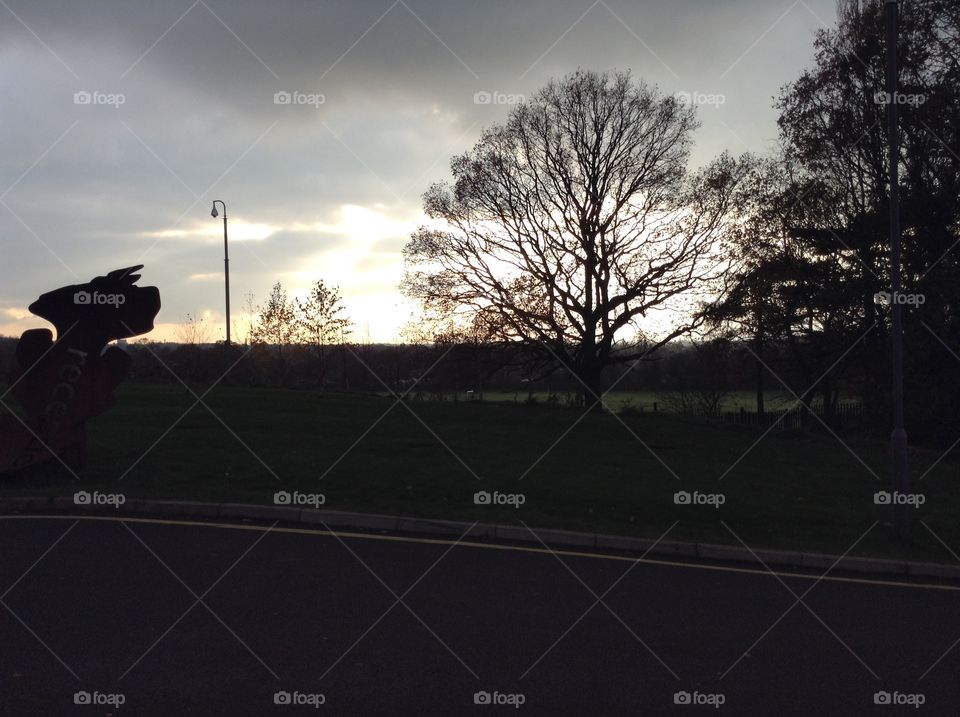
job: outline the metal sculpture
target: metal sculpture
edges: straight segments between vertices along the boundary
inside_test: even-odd
[[[30,329],[22,334],[16,349],[14,366],[8,376],[11,391],[24,409],[24,417],[9,414],[0,416],[0,473],[57,460],[73,470],[82,466],[85,460],[86,420],[102,413],[114,404],[113,390],[129,373],[132,361],[129,355],[117,346],[106,346],[109,342],[141,335],[151,331],[160,308],[160,296],[157,287],[136,287],[141,264],[96,277],[86,284],[66,286],[42,295],[28,307],[32,313],[52,323],[56,330],[56,341],[49,329]]]

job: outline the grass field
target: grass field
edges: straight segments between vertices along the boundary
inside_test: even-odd
[[[525,403],[530,402],[544,404],[557,403],[561,405],[573,405],[576,393],[569,391],[560,391],[552,393],[545,391],[535,391],[531,394],[526,391],[485,391],[481,396],[475,393],[461,392],[455,395],[449,394],[444,395],[445,400],[468,401],[479,401],[494,403]],[[616,412],[626,409],[645,412],[674,412],[666,395],[655,391],[613,391],[603,397],[604,404]],[[723,397],[720,403],[720,410],[725,411],[756,411],[756,394],[752,391],[731,391]],[[767,391],[765,395],[765,410],[777,410],[789,407],[797,403],[797,399],[787,392]],[[388,392],[377,392],[386,397]]]
[[[891,509],[873,504],[874,491],[887,489],[888,461],[884,445],[862,439],[843,443],[825,434],[772,431],[760,441],[756,431],[684,419],[667,414],[582,415],[578,410],[538,405],[412,401],[396,406],[392,398],[271,389],[216,387],[193,409],[195,398],[182,387],[123,385],[116,408],[89,423],[89,459],[79,481],[68,475],[4,478],[0,489],[6,495],[51,494],[68,496],[80,488],[124,493],[128,496],[271,504],[275,490],[323,492],[327,508],[502,523],[657,537],[678,520],[668,538],[738,544],[731,530],[751,547],[795,548],[842,553],[879,521],[850,554],[955,561],[953,555],[920,521],[955,551],[960,551],[958,462],[936,450],[913,449],[910,461],[913,489],[924,494],[927,502],[915,511],[915,543],[906,553],[891,538]],[[525,494],[523,507],[474,505],[475,491]],[[725,494],[723,507],[675,505],[675,491]]]

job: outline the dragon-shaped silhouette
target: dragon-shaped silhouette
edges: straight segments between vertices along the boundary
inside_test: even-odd
[[[114,404],[113,389],[130,373],[131,357],[118,346],[106,347],[109,342],[141,335],[151,331],[160,308],[160,295],[157,287],[137,287],[141,265],[112,271],[85,284],[66,286],[43,294],[28,307],[32,313],[52,323],[56,330],[56,340],[49,329],[30,329],[22,334],[15,351],[15,364],[8,376],[10,391],[23,406],[25,417],[7,414],[0,416],[0,473],[57,459],[73,471],[83,465],[85,457],[86,419],[101,414]]]

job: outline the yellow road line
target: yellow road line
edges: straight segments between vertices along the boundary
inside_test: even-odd
[[[521,546],[438,538],[426,538],[335,530],[267,526],[226,522],[109,516],[31,515],[19,514],[15,515],[0,515],[0,520],[87,520],[94,521],[139,523],[176,526],[187,526],[293,534],[340,537],[416,544],[453,545],[482,549],[565,556],[638,563],[681,568],[756,575],[771,577],[775,576],[800,579],[906,588],[960,592],[960,586],[932,583],[920,583],[891,580],[845,577],[828,575],[824,577],[815,574],[777,571],[648,558],[633,558],[622,555],[563,549],[549,550],[541,547]]]

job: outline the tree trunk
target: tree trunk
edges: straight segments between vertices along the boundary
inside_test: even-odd
[[[581,383],[581,389],[580,393],[582,406],[598,412],[603,411],[603,406],[601,398],[603,393],[602,380],[602,366],[599,361],[589,359],[582,361],[576,373]]]

